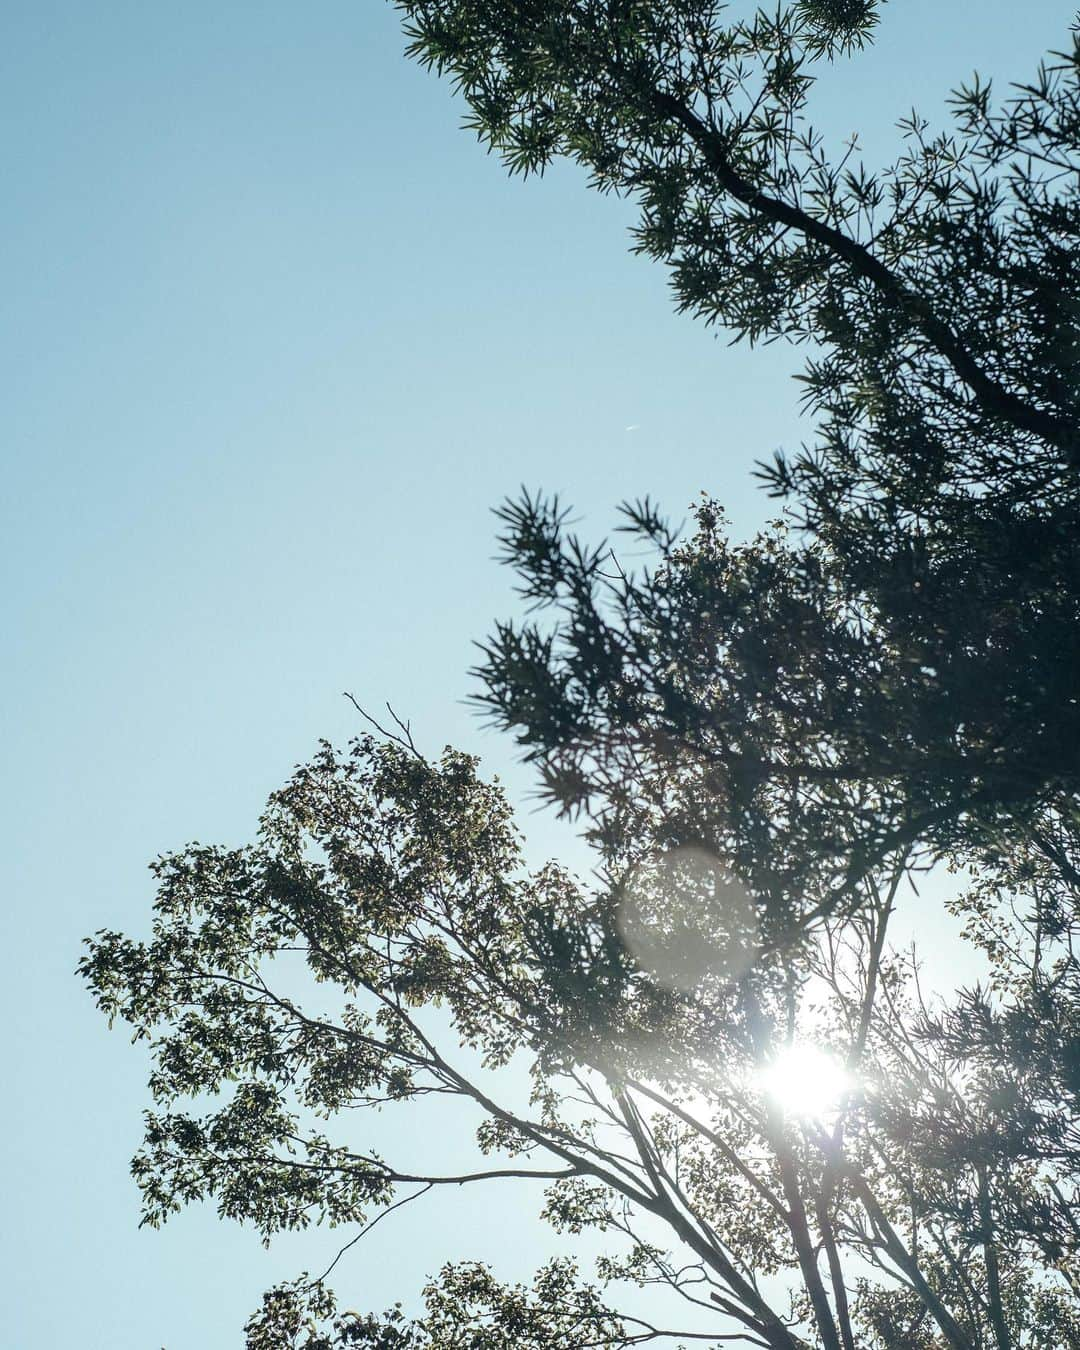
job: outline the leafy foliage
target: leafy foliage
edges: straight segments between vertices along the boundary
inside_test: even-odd
[[[715,1332],[774,1347],[863,1344],[981,1346],[998,1318],[1016,1346],[1067,1345],[1080,1250],[1073,1215],[1078,1193],[1076,889],[1050,855],[1075,849],[1074,827],[1060,821],[1046,848],[977,859],[977,882],[954,901],[993,976],[947,1005],[927,1006],[907,960],[888,953],[884,933],[910,863],[906,853],[862,874],[850,918],[820,922],[800,944],[759,942],[749,966],[726,959],[751,920],[766,937],[776,897],[751,891],[716,854],[673,871],[668,838],[630,877],[585,885],[553,866],[526,873],[502,792],[477,778],[475,762],[452,752],[430,763],[410,745],[367,736],[340,757],[327,746],[270,803],[255,847],[233,852],[197,847],[157,863],[160,891],[149,943],[99,933],[82,965],[103,1011],[128,1021],[153,1047],[155,1104],[134,1169],[152,1225],[191,1200],[214,1197],[223,1216],[253,1222],[265,1236],[317,1220],[354,1225],[440,1186],[500,1179],[547,1184],[546,1218],[569,1235],[594,1227],[627,1245],[600,1264],[602,1279],[660,1286],[723,1317]],[[318,1280],[273,1291],[249,1326],[249,1345],[370,1346],[626,1345],[705,1331],[660,1327],[612,1310],[566,1263],[555,1263],[529,1295],[474,1264],[448,1269],[427,1291],[423,1316],[338,1317]],[[477,1109],[476,1167],[450,1176],[381,1156],[354,1138],[362,1108],[404,1109],[430,1093],[457,1097]],[[765,1071],[807,1043],[822,1047],[850,1073],[850,1085],[818,1115],[776,1100]],[[761,1282],[793,1276],[803,1289],[790,1310],[779,1310]],[[504,1066],[528,1066],[528,1102],[509,1092]],[[337,990],[333,1015],[307,1008],[327,984]],[[675,1254],[655,1245],[656,1221],[667,1227]],[[705,956],[692,920],[708,916]],[[215,1102],[209,1113],[191,1114],[190,1100]],[[693,979],[671,978],[690,959]]]
[[[485,1267],[475,1264],[446,1267],[424,1290],[425,1314],[410,1322],[396,1306],[379,1318],[347,1312],[335,1318],[336,1304],[331,1295],[303,1280],[270,1291],[264,1298],[263,1309],[247,1323],[247,1350],[281,1350],[284,1345],[302,1350],[335,1350],[339,1347],[364,1347],[368,1350],[431,1350],[451,1344],[463,1350],[544,1350],[554,1344],[588,1347],[626,1342],[619,1320],[600,1302],[594,1289],[579,1282],[572,1263],[555,1260],[537,1274],[533,1289],[500,1285]]]
[[[558,500],[528,495],[501,508],[502,546],[533,614],[495,628],[481,656],[479,703],[536,765],[549,800],[583,819],[600,866],[586,881],[554,863],[529,870],[504,794],[462,753],[429,760],[402,726],[319,752],[271,801],[251,848],[192,847],[158,862],[154,931],[145,943],[101,931],[80,966],[101,1009],[150,1044],[153,1106],[134,1170],[150,1225],[196,1200],[272,1235],[320,1221],[362,1233],[383,1215],[445,1185],[542,1184],[544,1219],[570,1239],[595,1230],[610,1244],[591,1283],[560,1258],[524,1288],[471,1261],[446,1267],[425,1289],[420,1312],[340,1313],[322,1278],[272,1289],[247,1326],[248,1349],[466,1350],[732,1341],[777,1350],[1051,1350],[1080,1345],[1080,912],[1077,412],[1080,51],[1056,55],[1002,106],[979,81],[955,94],[956,129],[936,137],[913,115],[897,163],[873,173],[847,153],[832,163],[807,118],[815,64],[854,56],[878,25],[874,0],[810,0],[743,18],[710,0],[401,0],[413,55],[456,81],[477,134],[517,172],[538,172],[559,154],[584,164],[597,188],[633,195],[642,209],[634,246],[669,265],[678,306],[747,339],[813,343],[803,382],[817,441],[761,471],[786,517],[757,540],[733,544],[717,503],[702,499],[689,537],[678,538],[649,500],[625,506],[621,528],[654,550],[645,570],[625,572],[614,548],[574,537]],[[921,903],[912,884],[933,864],[953,877],[949,906],[981,976],[949,997],[924,991],[915,957],[890,944],[892,915]],[[441,1097],[473,1112],[474,1163],[458,1171],[381,1153],[363,1140],[367,1111],[412,1112]],[[635,1302],[609,1291],[628,1282],[651,1296]]]
[[[669,266],[677,304],[747,339],[814,343],[803,379],[807,410],[817,423],[817,443],[762,470],[767,483],[827,552],[799,564],[829,568],[834,593],[890,643],[888,684],[903,689],[900,737],[868,711],[846,768],[870,780],[938,773],[950,798],[928,806],[946,816],[993,802],[1005,814],[1043,794],[1075,794],[1080,740],[1077,453],[1080,294],[1073,260],[1079,235],[1080,47],[1052,57],[999,111],[980,81],[955,93],[956,130],[936,136],[915,115],[900,125],[907,145],[893,166],[875,173],[858,163],[852,146],[833,164],[808,118],[815,63],[869,39],[878,13],[874,4],[805,4],[744,18],[714,3],[503,4],[496,0],[421,0],[403,3],[415,56],[452,77],[471,107],[470,126],[513,170],[538,171],[560,154],[583,164],[599,188],[633,196],[641,208],[635,246]],[[582,668],[596,681],[615,674],[619,644],[595,623],[588,599],[602,555],[556,558],[562,538],[539,502],[524,502],[507,519],[508,554],[525,575],[524,595],[551,602],[562,578],[571,634],[597,650],[545,673],[546,641],[498,632],[491,665],[492,703],[500,721],[520,726],[531,750],[554,760],[560,801],[576,805],[575,765],[562,751],[577,710],[560,706],[560,693]],[[538,729],[502,701],[532,699],[552,725]]]

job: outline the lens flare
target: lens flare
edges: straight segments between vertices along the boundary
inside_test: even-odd
[[[726,870],[718,860],[699,848],[686,847],[655,855],[638,866],[625,885],[616,918],[620,934],[638,964],[661,985],[691,994],[709,979],[731,982],[744,975],[756,960],[760,939],[755,906],[751,896]]]

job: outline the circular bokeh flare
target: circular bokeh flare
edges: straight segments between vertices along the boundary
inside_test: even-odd
[[[634,868],[623,887],[617,914],[618,932],[640,968],[666,988],[690,994],[707,982],[734,983],[753,966],[761,943],[755,906],[751,896],[710,853],[695,847],[685,847],[653,855]]]

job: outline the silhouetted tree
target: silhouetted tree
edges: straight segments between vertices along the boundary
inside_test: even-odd
[[[1074,257],[1080,230],[1077,148],[1080,106],[1076,47],[1053,58],[997,112],[980,80],[954,94],[956,129],[936,136],[915,115],[901,124],[907,148],[891,168],[871,174],[848,152],[833,164],[808,119],[815,61],[838,58],[869,39],[878,7],[863,0],[814,0],[742,19],[715,3],[502,3],[498,0],[405,0],[414,56],[452,77],[471,108],[468,125],[518,173],[538,172],[559,155],[582,163],[599,189],[628,195],[641,206],[635,247],[669,265],[677,305],[754,342],[782,337],[815,344],[802,381],[818,437],[811,446],[762,470],[768,484],[823,548],[834,586],[889,644],[887,680],[903,690],[902,735],[885,724],[847,725],[844,771],[869,783],[913,778],[943,830],[971,810],[1008,817],[1035,799],[1076,794],[1080,736],[1078,439],[1080,275]],[[522,711],[539,672],[500,682],[498,662],[524,653],[502,633],[493,648],[493,708],[520,727],[532,753],[555,761],[561,791],[587,782],[552,725],[542,733]],[[542,599],[556,582],[547,521],[527,509],[512,522],[511,559],[532,570],[526,592]],[[597,640],[584,603],[574,614],[585,642]],[[532,644],[524,654],[531,668],[545,655]],[[549,720],[576,721],[551,707]]]
[[[829,162],[805,119],[814,63],[856,52],[877,21],[866,0],[812,0],[740,21],[716,4],[405,0],[413,54],[457,81],[479,135],[524,173],[566,154],[585,164],[597,185],[640,201],[639,248],[670,264],[679,305],[751,339],[813,340],[805,387],[816,443],[762,471],[788,514],[748,545],[729,541],[719,507],[703,499],[689,536],[678,539],[649,501],[624,507],[624,528],[654,548],[653,563],[632,574],[605,542],[591,547],[569,533],[558,501],[527,495],[501,509],[504,550],[536,615],[495,629],[479,667],[481,707],[519,740],[553,803],[582,816],[600,865],[588,881],[555,864],[528,870],[505,797],[466,755],[425,756],[402,724],[319,754],[274,796],[249,849],[192,848],[159,861],[154,931],[146,943],[99,932],[81,966],[100,1007],[152,1045],[154,1106],[134,1169],[150,1224],[203,1197],[269,1236],[319,1220],[357,1229],[441,1186],[542,1183],[545,1217],[564,1234],[599,1229],[611,1243],[591,1282],[564,1258],[545,1265],[530,1288],[502,1283],[473,1259],[441,1271],[416,1313],[340,1314],[324,1280],[305,1277],[269,1292],[246,1328],[250,1350],[430,1350],[741,1343],[781,1350],[1051,1350],[1080,1345],[1080,848],[1077,791],[1077,269],[1080,54],[1060,55],[998,112],[980,83],[956,94],[957,131],[937,138],[912,119],[903,156],[884,174]],[[925,994],[914,956],[892,950],[889,921],[928,865],[953,870],[951,909],[983,977],[952,996]],[[476,1162],[449,1175],[428,1159],[384,1157],[364,1142],[363,1109],[411,1112],[444,1095],[473,1110]],[[656,1296],[627,1300],[617,1290],[627,1280]]]
[[[890,953],[885,933],[912,860],[905,850],[861,876],[851,917],[819,921],[801,943],[770,941],[776,904],[710,846],[638,846],[637,861],[616,879],[585,884],[553,864],[529,874],[502,793],[477,778],[473,761],[451,752],[432,763],[407,742],[364,737],[341,757],[327,747],[272,800],[254,847],[235,851],[198,846],[157,863],[160,891],[149,943],[101,932],[82,965],[101,1007],[152,1044],[154,1106],[134,1169],[151,1225],[193,1200],[214,1198],[223,1217],[252,1222],[265,1236],[318,1221],[357,1227],[442,1185],[543,1183],[545,1217],[562,1232],[603,1231],[613,1247],[598,1269],[603,1285],[628,1280],[682,1297],[697,1319],[681,1326],[663,1297],[651,1314],[584,1280],[565,1259],[544,1267],[532,1291],[502,1284],[474,1262],[447,1268],[426,1291],[424,1314],[337,1318],[324,1283],[306,1278],[271,1292],[248,1327],[249,1346],[550,1347],[731,1340],[771,1347],[1057,1347],[1080,1344],[1075,1302],[1080,1246],[1076,1224],[1080,1039],[1075,890],[1039,849],[974,859],[979,876],[954,903],[986,960],[987,980],[949,1002],[924,1000],[911,960]],[[455,1097],[475,1110],[476,1161],[449,1175],[421,1159],[383,1156],[364,1142],[363,1110],[417,1111],[428,1096]],[[1063,825],[1049,845],[1066,849],[1074,842]],[[782,866],[780,829],[768,846]]]

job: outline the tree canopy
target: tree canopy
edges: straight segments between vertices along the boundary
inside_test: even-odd
[[[249,848],[190,847],[155,863],[159,894],[148,941],[100,931],[80,966],[101,1009],[151,1044],[153,1105],[134,1172],[151,1225],[203,1198],[265,1235],[324,1221],[354,1234],[441,1186],[540,1185],[544,1217],[562,1234],[603,1233],[610,1248],[591,1275],[561,1257],[518,1286],[469,1259],[432,1277],[418,1311],[340,1313],[325,1280],[304,1277],[270,1291],[247,1325],[248,1350],[434,1350],[737,1343],[783,1350],[1049,1350],[1080,1345],[1080,887],[1077,419],[1080,46],[1051,58],[1001,105],[979,81],[955,94],[956,129],[938,136],[913,115],[897,163],[875,175],[848,153],[832,163],[808,119],[816,62],[855,59],[878,21],[870,0],[812,0],[748,16],[694,0],[401,0],[412,54],[455,80],[477,134],[520,173],[569,155],[596,183],[640,203],[635,247],[669,265],[678,305],[753,342],[781,338],[808,344],[804,389],[815,440],[761,470],[783,518],[754,541],[733,543],[719,505],[704,497],[680,537],[649,500],[625,505],[620,527],[652,560],[629,571],[617,545],[579,540],[557,499],[525,494],[500,509],[502,547],[532,614],[494,628],[477,667],[480,709],[516,738],[552,804],[581,819],[598,859],[594,876],[528,863],[505,793],[462,753],[426,754],[401,722],[318,752],[272,799]],[[928,867],[950,871],[950,908],[981,979],[947,996],[924,990],[916,956],[890,942],[890,920]],[[441,1095],[472,1111],[476,1165],[452,1174],[364,1143],[364,1111],[409,1111]]]
[[[767,484],[825,549],[835,592],[878,631],[887,678],[906,706],[876,723],[869,707],[849,713],[844,770],[870,780],[933,779],[926,808],[947,820],[978,806],[1005,813],[1077,785],[1077,552],[1078,274],[1073,260],[1080,226],[1076,152],[1080,99],[1075,40],[998,108],[979,80],[954,94],[955,129],[935,135],[915,114],[901,125],[906,149],[892,166],[875,174],[860,166],[851,147],[833,164],[810,120],[814,63],[843,56],[870,38],[877,6],[815,1],[743,17],[715,3],[508,4],[446,1],[403,4],[415,55],[453,79],[472,109],[468,122],[514,172],[538,172],[557,155],[583,163],[598,188],[631,196],[641,207],[635,247],[669,266],[677,305],[754,342],[784,337],[813,347],[802,380],[816,441],[762,469]],[[551,600],[560,576],[550,519],[527,509],[508,542],[511,560],[527,570],[526,595]],[[599,643],[578,577],[573,630]],[[514,721],[510,686],[494,702]],[[517,660],[521,650],[501,644],[496,653]]]

